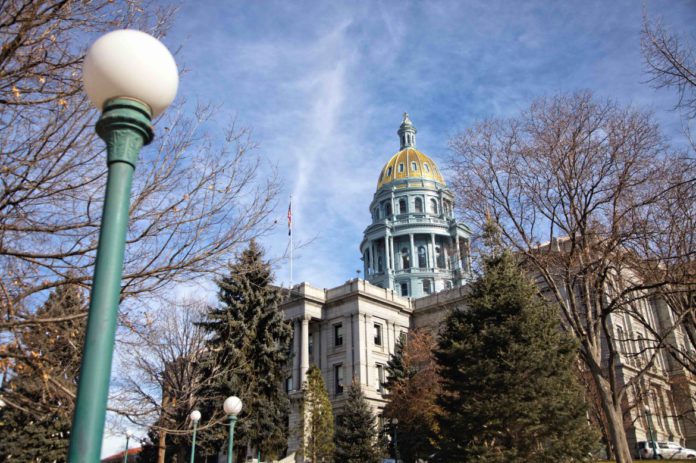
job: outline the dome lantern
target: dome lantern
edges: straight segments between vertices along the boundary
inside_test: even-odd
[[[399,128],[398,133],[400,140],[400,150],[408,148],[415,148],[416,142],[416,136],[417,130],[413,125],[409,117],[408,113],[404,112],[403,117],[403,121]]]

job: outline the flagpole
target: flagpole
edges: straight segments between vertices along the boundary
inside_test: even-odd
[[[292,195],[290,195],[290,202],[288,212],[288,219],[290,242],[290,290],[292,293],[293,281],[293,236],[292,229],[293,231],[292,212]]]

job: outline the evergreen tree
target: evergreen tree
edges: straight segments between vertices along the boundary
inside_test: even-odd
[[[436,357],[439,364],[443,391],[437,399],[442,409],[439,419],[441,431],[440,449],[434,460],[441,462],[479,461],[484,462],[532,461],[537,462],[564,462],[588,460],[589,452],[596,449],[596,436],[587,423],[583,394],[574,374],[577,350],[573,340],[561,332],[557,311],[542,300],[509,253],[503,252],[484,260],[484,275],[471,285],[471,291],[465,300],[466,308],[455,309],[447,318],[440,336]]]
[[[307,380],[303,386],[303,395],[301,412],[303,419],[301,434],[301,452],[306,462],[314,463],[331,462],[335,453],[334,434],[334,421],[332,408],[320,370],[313,364],[307,372]]]
[[[37,318],[63,319],[62,321],[25,326],[17,335],[17,342],[9,346],[15,362],[10,365],[9,378],[2,386],[0,393],[7,405],[0,410],[0,460],[35,462],[42,461],[66,461],[74,403],[72,395],[76,392],[86,323],[84,315],[86,310],[85,300],[82,290],[73,284],[59,287],[49,295],[48,299],[36,313]]]
[[[207,346],[210,353],[204,361],[211,385],[206,389],[201,409],[203,415],[214,421],[226,420],[222,415],[221,405],[227,396],[236,395],[243,401],[243,409],[235,429],[235,447],[241,451],[247,448],[259,449],[266,458],[277,456],[284,452],[287,442],[287,418],[289,411],[289,399],[279,386],[284,382],[286,375],[284,368],[289,359],[292,333],[291,327],[284,319],[279,307],[281,296],[279,289],[273,286],[270,264],[263,260],[263,252],[252,240],[248,249],[243,251],[235,263],[229,265],[229,275],[219,280],[219,307],[209,309],[205,321],[200,324],[211,334]],[[225,448],[229,432],[225,426],[214,426],[201,436],[201,447],[211,452],[217,452]]]
[[[375,418],[371,408],[366,400],[359,383],[353,380],[348,392],[347,406],[344,413],[339,417],[335,435],[335,452],[334,459],[335,463],[375,463],[379,462],[380,452],[375,425]]]
[[[396,342],[394,354],[388,359],[386,367],[386,373],[387,379],[384,385],[389,390],[397,382],[407,377],[410,372],[407,372],[404,362],[404,350],[406,341],[406,337],[403,332],[402,332]]]

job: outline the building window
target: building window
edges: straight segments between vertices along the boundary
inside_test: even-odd
[[[404,171],[404,164],[402,163],[400,163],[398,168],[398,172],[401,173],[405,172]]]
[[[387,177],[391,177],[392,171],[392,166],[389,166],[387,170]]]
[[[412,162],[411,165],[411,170],[415,172],[416,171],[418,170],[418,164],[416,162]]]
[[[342,346],[343,344],[343,333],[342,324],[338,324],[334,325],[334,345],[337,346]]]
[[[403,198],[399,200],[399,213],[402,214],[407,213],[407,201]]]
[[[408,249],[405,247],[401,249],[402,261],[402,269],[406,269],[410,268],[410,259]]]
[[[378,271],[379,273],[383,272],[383,262],[381,254],[379,257],[378,255]]]
[[[437,263],[438,268],[444,268],[445,266],[444,260],[444,256],[442,253],[442,249],[440,246],[435,246]]]
[[[383,392],[384,391],[385,377],[385,370],[384,365],[378,364],[376,365],[377,373],[377,377],[378,383],[377,388],[379,392]]]
[[[423,283],[423,290],[424,294],[430,294],[432,293],[431,282],[429,279],[424,279],[422,283]]]
[[[427,163],[423,163],[423,167],[425,171],[425,172],[429,173],[430,171],[429,165]]]
[[[423,211],[423,203],[421,198],[415,198],[415,212],[418,213],[422,213]]]
[[[438,207],[437,200],[433,198],[433,199],[430,200],[431,209],[431,213],[435,215],[439,214],[438,213]]]
[[[312,355],[313,353],[313,334],[309,334],[308,339],[308,351],[309,355]]]
[[[418,251],[418,267],[421,268],[425,268],[427,267],[426,256],[426,250],[424,246],[419,246]]]
[[[374,344],[378,346],[382,346],[382,325],[375,322],[374,327]]]
[[[392,216],[392,212],[391,203],[386,203],[385,206],[385,215],[386,217],[390,217]]]
[[[450,290],[448,289],[452,289],[452,282],[450,280],[446,280],[445,283],[445,289]]]
[[[335,394],[338,395],[343,393],[343,364],[339,364],[334,366],[334,374],[335,390]]]
[[[288,377],[285,381],[285,392],[289,392],[293,390],[292,377]]]
[[[400,288],[401,286],[401,296],[405,296],[404,297],[408,296],[408,284],[404,282],[405,283],[401,283]]]

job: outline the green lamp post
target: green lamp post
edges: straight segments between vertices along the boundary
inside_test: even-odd
[[[649,407],[646,404],[644,408],[645,412],[649,438],[653,452],[652,457],[654,459],[658,459],[657,444],[654,437],[652,423],[651,415]]]
[[[128,429],[125,434],[126,436],[126,445],[124,455],[123,463],[127,463],[128,459],[129,444],[129,440],[132,436],[132,432]]]
[[[223,405],[224,412],[229,416],[229,436],[227,458],[227,463],[233,463],[233,447],[234,429],[237,419],[237,415],[242,411],[242,402],[237,396],[230,396],[225,401]]]
[[[198,423],[201,418],[201,414],[199,410],[195,410],[190,413],[190,418],[193,424],[193,428],[192,445],[191,452],[190,463],[194,463],[195,459],[196,432]]]
[[[106,142],[108,171],[105,198],[90,299],[89,312],[68,459],[70,463],[99,461],[102,441],[117,320],[133,172],[142,146],[151,142],[153,138],[151,118],[160,114],[174,99],[178,85],[178,73],[175,61],[164,45],[150,35],[134,30],[119,30],[104,35],[91,46],[84,61],[83,76],[85,90],[92,103],[103,112],[95,127],[98,134]]]
[[[397,428],[399,421],[397,418],[393,418],[391,422],[393,426],[393,430],[394,432],[393,437],[394,451],[394,455],[396,463],[399,463],[400,457],[398,449],[397,434]]]

